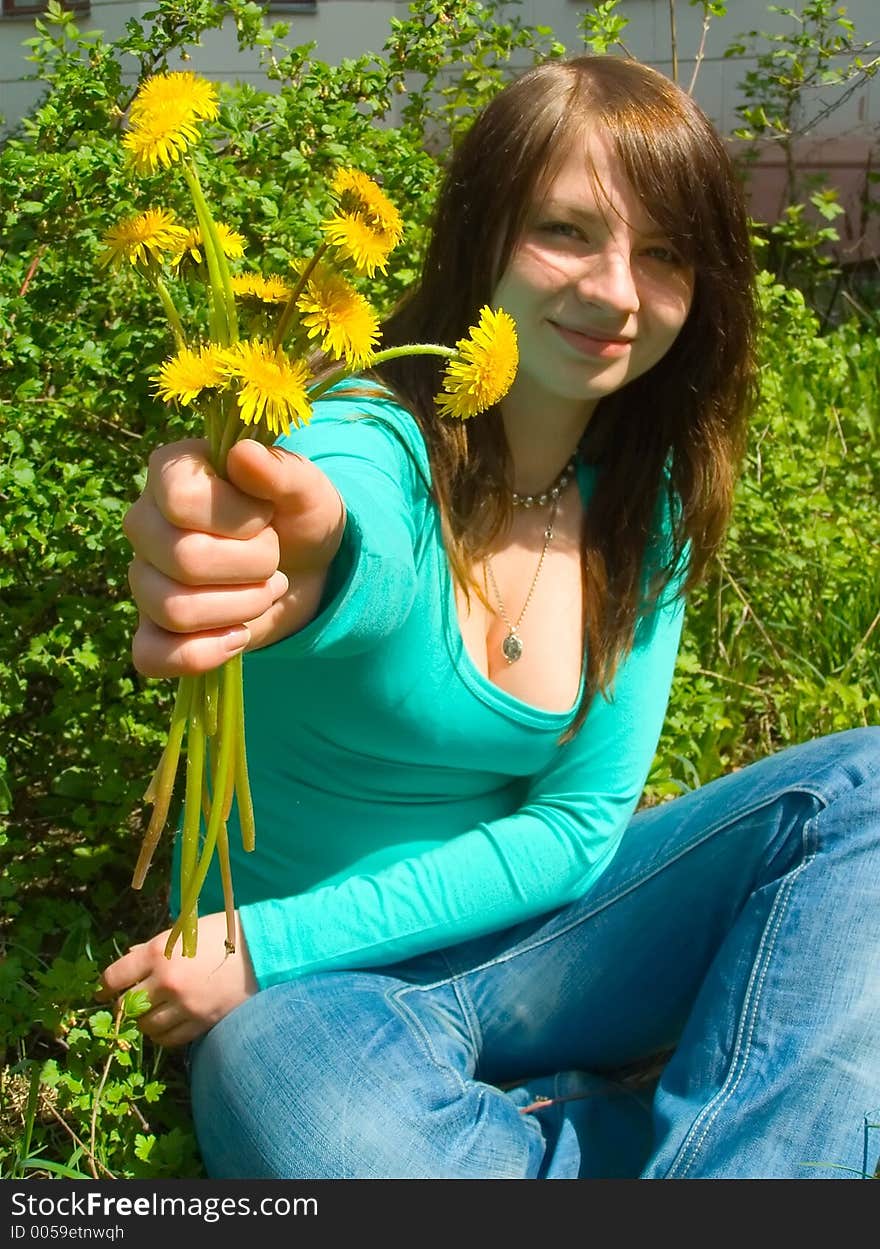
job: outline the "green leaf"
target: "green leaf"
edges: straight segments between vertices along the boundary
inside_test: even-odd
[[[146,990],[129,990],[124,996],[124,1016],[129,1019],[136,1019],[151,1009],[151,1004],[149,996]]]

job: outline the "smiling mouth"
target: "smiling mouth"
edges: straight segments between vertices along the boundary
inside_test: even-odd
[[[569,328],[552,320],[547,321],[564,341],[582,354],[607,358],[614,358],[624,355],[632,345],[632,339],[603,335],[593,332]]]

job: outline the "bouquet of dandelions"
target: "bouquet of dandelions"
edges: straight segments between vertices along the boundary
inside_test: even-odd
[[[159,370],[155,391],[162,399],[191,408],[201,419],[213,466],[223,478],[229,448],[244,436],[266,443],[309,420],[313,400],[341,379],[405,354],[429,354],[449,357],[437,409],[446,416],[465,418],[491,407],[508,391],[518,364],[514,323],[506,312],[482,308],[477,326],[454,346],[415,344],[380,350],[378,315],[342,272],[346,267],[369,277],[387,270],[388,256],[404,234],[400,214],[376,183],[357,169],[338,168],[329,187],[334,209],[322,225],[323,240],[309,259],[293,259],[291,280],[252,271],[233,274],[229,265],[244,257],[245,238],[212,216],[197,174],[201,128],[220,117],[216,86],[189,71],[156,75],[145,81],[133,101],[122,143],[133,172],[148,176],[175,166],[187,182],[196,221],[190,226],[178,222],[170,211],[155,207],[113,225],[106,233],[100,264],[131,265],[154,289],[169,320],[177,351]],[[133,874],[133,888],[141,888],[166,821],[181,758],[185,757],[180,866],[180,911],[164,950],[169,959],[179,939],[184,957],[196,955],[198,899],[214,855],[218,855],[227,921],[226,952],[234,952],[234,902],[226,824],[235,798],[244,848],[254,850],[255,831],[245,746],[242,658],[240,654],[206,675],[179,677],[167,743],[143,798],[154,806]],[[195,280],[206,288],[207,324],[186,330],[168,284]],[[307,361],[316,348],[340,366],[313,379]],[[255,337],[240,336],[239,310]]]

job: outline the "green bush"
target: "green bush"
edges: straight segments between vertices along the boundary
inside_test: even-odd
[[[493,6],[420,0],[407,21],[393,21],[385,51],[331,67],[315,59],[308,48],[283,49],[254,4],[189,1],[161,4],[115,44],[82,36],[57,6],[38,27],[31,51],[49,94],[0,152],[0,389],[3,455],[0,459],[0,821],[3,962],[0,966],[0,1029],[8,1047],[0,1081],[0,1172],[6,1175],[199,1176],[201,1170],[186,1109],[180,1055],[145,1046],[136,1027],[137,1000],[116,1017],[92,1001],[98,970],[129,945],[164,926],[166,846],[140,895],[128,883],[145,822],[141,796],[168,724],[172,684],[141,679],[128,658],[136,614],[128,596],[121,516],[137,495],[152,446],[192,431],[152,397],[149,377],[171,345],[159,307],[131,274],[111,274],[95,265],[104,229],[133,208],[164,204],[185,215],[186,199],[158,178],[135,192],[119,158],[118,131],[133,90],[120,71],[135,58],[142,76],[165,66],[167,58],[231,13],[243,47],[266,47],[270,90],[224,85],[222,126],[204,184],[221,218],[246,235],[248,263],[276,273],[315,241],[327,171],[341,162],[378,174],[407,219],[407,240],[388,280],[371,282],[370,297],[387,309],[412,280],[445,142],[499,86],[510,54],[560,55],[550,33],[499,19]],[[763,392],[729,542],[711,577],[691,603],[672,704],[645,800],[655,802],[766,752],[823,732],[880,720],[877,396],[880,379],[880,346],[854,322],[824,335],[800,295],[767,279],[764,283]]]
[[[649,786],[649,796],[659,797],[690,788],[777,749],[830,732],[880,722],[880,426],[875,400],[880,384],[880,341],[855,321],[824,335],[799,291],[785,288],[763,273],[761,283],[763,316],[761,402],[753,419],[749,449],[726,546],[711,575],[691,599],[669,712]]]

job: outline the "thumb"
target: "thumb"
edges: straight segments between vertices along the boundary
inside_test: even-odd
[[[346,514],[341,496],[331,481],[320,468],[305,457],[278,447],[266,447],[252,439],[243,439],[231,448],[227,461],[228,478],[239,490],[253,497],[270,501],[273,505],[272,525],[278,534],[280,546],[280,568],[290,576],[326,569],[339,548],[345,524]]]
[[[276,446],[268,447],[248,437],[233,445],[229,453],[226,467],[229,480],[244,493],[288,508],[302,506],[310,489],[314,489],[314,475],[320,472],[304,457]]]

